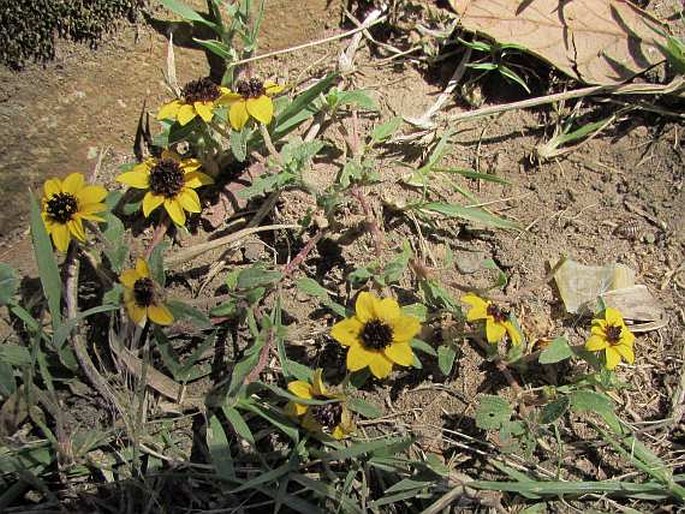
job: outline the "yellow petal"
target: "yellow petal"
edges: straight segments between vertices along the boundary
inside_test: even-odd
[[[91,203],[80,206],[78,214],[85,219],[91,219],[95,221],[101,221],[104,219],[98,216],[94,216],[94,214],[105,211],[107,210],[107,206],[102,203]]]
[[[167,212],[174,223],[180,226],[184,225],[186,220],[186,216],[184,211],[179,203],[176,199],[164,199],[164,206]]]
[[[392,362],[385,357],[382,352],[377,352],[374,356],[369,365],[370,370],[373,375],[377,378],[382,379],[386,377],[391,373],[392,369]]]
[[[262,95],[256,98],[250,98],[246,100],[246,108],[248,113],[257,120],[266,125],[270,123],[273,117],[273,113],[274,109],[272,100],[267,95]]]
[[[591,333],[592,335],[596,335],[604,337],[606,336],[606,329],[607,325],[605,321],[603,320],[594,320],[591,329]]]
[[[488,320],[486,323],[486,337],[488,342],[492,343],[496,343],[502,340],[506,333],[506,328],[502,323],[494,322]]]
[[[139,277],[140,278],[146,277],[150,277],[150,272],[148,264],[146,260],[142,258],[138,257],[136,260],[135,270]]]
[[[190,122],[191,120],[195,118],[196,114],[194,107],[190,104],[183,104],[179,109],[177,115],[177,121],[183,126]]]
[[[605,349],[606,367],[607,369],[612,370],[619,364],[620,360],[620,354],[614,347],[610,346]]]
[[[104,187],[100,186],[84,186],[77,195],[82,205],[97,204],[101,203],[105,199],[107,195],[107,191]]]
[[[346,360],[347,368],[351,371],[356,371],[367,367],[375,357],[376,352],[367,351],[362,345],[353,345],[349,347]]]
[[[55,194],[62,192],[62,188],[60,180],[55,178],[47,180],[44,184],[44,192],[45,196],[48,200]]]
[[[145,194],[142,205],[143,209],[143,213],[145,217],[149,217],[150,213],[163,204],[165,200],[164,196],[154,194],[149,191]]]
[[[513,345],[517,346],[521,344],[523,339],[522,335],[510,321],[506,321],[503,323]]]
[[[146,319],[146,308],[137,305],[135,301],[132,298],[124,302],[129,316],[134,323],[138,325],[143,325]]]
[[[265,81],[264,84],[265,91],[267,95],[272,96],[277,94],[283,91],[284,90],[284,86],[278,84],[272,81]]]
[[[206,122],[210,122],[213,116],[213,112],[214,102],[195,102],[194,105],[195,110],[200,117]]]
[[[82,222],[80,218],[75,218],[67,222],[67,226],[71,234],[77,239],[85,243],[86,237],[84,228]]]
[[[628,346],[622,345],[617,345],[613,347],[620,355],[626,361],[631,364],[633,364],[635,359],[634,353],[632,348]]]
[[[199,198],[196,192],[193,189],[187,188],[180,192],[177,198],[182,208],[189,212],[196,213],[201,212],[201,207]]]
[[[375,305],[379,300],[374,294],[367,292],[361,292],[357,298],[355,305],[355,311],[357,319],[363,323],[376,318],[376,312]]]
[[[53,242],[58,251],[66,252],[70,241],[70,233],[68,229],[66,224],[54,223],[51,230],[51,234]]]
[[[117,181],[131,187],[139,189],[149,189],[149,168],[144,168],[148,172],[142,172],[134,169],[134,170],[123,173],[116,177]]]
[[[471,306],[467,314],[467,321],[473,321],[487,318],[488,316],[487,312],[488,302],[474,294],[468,293],[460,298],[460,301]]]
[[[308,409],[308,405],[301,404],[291,401],[285,406],[285,412],[287,416],[294,417],[298,417],[306,413]]]
[[[387,358],[391,361],[403,366],[410,366],[413,362],[413,352],[409,343],[394,343],[383,350],[383,352]]]
[[[239,101],[242,101],[243,99],[242,95],[232,92],[226,88],[221,87],[222,96],[215,102],[218,104],[231,105]]]
[[[324,396],[327,394],[327,390],[323,382],[322,375],[324,371],[320,368],[315,370],[312,382],[311,392],[312,390],[313,395],[318,396]]]
[[[621,334],[621,343],[622,345],[626,345],[631,348],[632,348],[635,338],[634,334],[624,325]]]
[[[193,171],[185,174],[184,179],[185,187],[195,189],[205,185],[210,185],[214,183],[214,180],[208,175],[204,173],[197,171]]]
[[[604,316],[605,322],[606,320],[607,325],[620,326],[624,326],[624,321],[620,312],[613,308],[608,307],[605,311]]]
[[[377,318],[389,325],[393,325],[395,321],[399,319],[401,315],[401,311],[398,302],[393,298],[384,298],[375,303],[375,313]]]
[[[229,120],[232,127],[236,130],[241,130],[245,125],[248,121],[249,117],[245,101],[241,99],[241,100],[234,102],[231,106],[229,110]]]
[[[340,425],[337,425],[332,432],[331,435],[334,439],[339,440],[343,439],[346,435],[344,430],[343,429]]]
[[[193,158],[181,159],[179,157],[180,166],[186,175],[190,172],[194,171],[201,167],[202,163],[197,159]]]
[[[292,394],[300,398],[307,399],[312,399],[312,386],[308,382],[300,380],[288,382],[287,388]]]
[[[62,183],[62,188],[64,192],[69,193],[76,195],[84,187],[85,179],[82,173],[75,172],[70,174],[66,177]]]
[[[344,346],[350,346],[359,342],[359,335],[364,325],[355,317],[351,317],[343,320],[332,326],[330,336]]]
[[[398,343],[402,343],[409,342],[417,335],[421,328],[421,324],[419,320],[412,316],[400,316],[395,322],[390,324],[393,334],[393,342]]]
[[[134,269],[127,269],[122,272],[119,278],[122,285],[129,289],[133,289],[135,282],[142,276]]]
[[[147,313],[151,321],[159,325],[170,325],[174,320],[173,316],[166,306],[162,304],[153,304],[147,307]]]
[[[160,109],[157,115],[157,120],[170,119],[176,119],[178,112],[180,108],[183,104],[178,100],[174,100],[170,102],[163,105]]]
[[[588,351],[593,352],[591,351],[596,351],[603,350],[609,346],[609,344],[606,339],[606,338],[596,334],[590,336],[590,337],[585,344],[584,348]]]

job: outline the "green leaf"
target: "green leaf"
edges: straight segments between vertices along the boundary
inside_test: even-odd
[[[231,457],[230,446],[223,427],[216,416],[210,416],[209,423],[206,432],[206,438],[207,444],[213,463],[216,468],[218,476],[229,480],[235,480],[235,473],[232,456]]]
[[[283,364],[283,374],[286,379],[293,377],[298,380],[311,381],[313,374],[312,369],[296,361],[286,358]]]
[[[438,347],[438,366],[440,370],[445,376],[449,376],[451,372],[456,358],[457,352],[453,345],[448,343],[449,344],[442,345]]]
[[[403,121],[401,117],[395,117],[388,120],[388,121],[376,126],[372,131],[371,138],[374,143],[383,142],[392,136],[399,128],[402,125]]]
[[[353,90],[351,91],[342,91],[337,97],[337,106],[348,105],[355,105],[363,109],[371,111],[378,111],[378,106],[375,100],[369,95],[369,91],[363,90]]]
[[[3,343],[0,347],[0,361],[12,366],[21,367],[27,366],[32,364],[32,358],[30,352],[26,347],[17,345],[12,343]]]
[[[403,314],[417,318],[420,322],[424,323],[427,319],[428,313],[428,309],[424,304],[420,303],[416,303],[412,304],[406,305],[401,308]]]
[[[551,424],[565,414],[570,405],[570,399],[566,396],[561,396],[561,397],[546,404],[541,410],[539,416],[539,423],[543,425]]]
[[[511,229],[518,228],[517,224],[494,215],[480,208],[474,207],[465,207],[457,205],[438,202],[430,202],[420,206],[418,210],[438,213],[450,217],[460,218],[481,223],[490,226],[501,228]]]
[[[239,412],[239,411],[232,407],[224,406],[222,410],[231,425],[238,435],[242,437],[246,441],[254,448],[256,448],[255,440],[253,435],[247,424]]]
[[[363,399],[357,397],[355,398],[351,398],[347,403],[347,405],[350,410],[370,419],[376,419],[382,415],[382,411],[379,407],[372,403]]]
[[[119,309],[119,304],[115,305],[102,305],[94,307],[82,312],[77,313],[74,317],[67,320],[56,329],[53,335],[52,343],[56,349],[61,349],[66,340],[79,323],[88,317],[99,313],[115,311]]]
[[[6,399],[16,391],[16,382],[14,378],[14,370],[12,366],[8,363],[0,360],[0,396]]]
[[[19,282],[19,278],[15,270],[9,265],[4,263],[0,263],[0,306],[8,305],[18,288]]]
[[[176,320],[186,319],[191,321],[194,325],[200,329],[207,329],[213,327],[211,320],[204,313],[192,306],[184,302],[177,300],[170,300],[165,303]]]
[[[148,261],[151,277],[153,280],[163,288],[166,283],[166,278],[163,259],[165,251],[166,251],[169,245],[165,240],[155,246],[151,253]]]
[[[314,85],[299,95],[282,111],[277,114],[277,120],[273,130],[272,137],[278,140],[296,128],[301,123],[312,116],[320,109],[312,104],[318,98],[320,94],[328,90],[337,79],[338,73],[331,73],[322,79]]]
[[[205,18],[193,9],[185,4],[177,0],[159,0],[161,4],[176,14],[182,17],[186,21],[197,22],[206,25],[219,34],[221,29],[218,25]]]
[[[332,300],[327,290],[316,281],[308,277],[304,277],[297,280],[296,285],[299,290],[320,300],[326,307],[330,308],[333,312],[342,317],[346,317],[346,311],[345,307]]]
[[[215,40],[203,40],[193,37],[192,39],[197,43],[208,50],[227,62],[230,63],[236,59],[235,53],[232,48],[219,41]]]
[[[476,411],[475,417],[476,427],[486,430],[490,430],[499,429],[502,425],[510,420],[513,410],[510,404],[504,399],[498,396],[489,395],[485,395],[480,398],[480,402]]]
[[[387,456],[402,452],[411,446],[414,440],[412,437],[384,437],[377,440],[352,444],[346,448],[342,448],[323,454],[323,458],[328,461],[339,460],[354,459],[362,455],[377,456]]]
[[[232,130],[230,140],[230,144],[233,155],[238,162],[244,162],[247,157],[247,143],[249,131],[245,130],[238,131]]]
[[[573,351],[569,345],[567,339],[564,337],[558,337],[553,340],[547,348],[540,353],[538,361],[542,364],[550,364],[559,362],[567,359],[573,355]]]
[[[270,407],[258,405],[242,399],[239,403],[241,408],[248,410],[258,415],[283,432],[296,443],[299,441],[299,433],[298,428],[292,425],[290,420]]]
[[[110,212],[106,212],[102,215],[106,222],[106,227],[103,232],[103,235],[109,244],[105,245],[104,252],[110,263],[112,271],[118,274],[122,272],[123,266],[129,254],[129,249],[128,245],[124,244],[124,239],[125,229],[123,224],[119,218]]]
[[[411,348],[418,351],[425,353],[434,357],[438,355],[435,349],[429,344],[422,340],[414,337],[410,343]]]
[[[52,327],[56,330],[61,323],[61,307],[62,285],[60,274],[53,254],[51,241],[45,227],[38,204],[33,195],[30,195],[31,210],[30,221],[31,232],[36,262],[38,267],[41,284],[48,303],[48,307],[52,320]]]
[[[282,273],[278,271],[268,270],[256,266],[241,271],[238,276],[237,285],[238,289],[251,289],[262,286],[269,286],[279,281],[282,277]]]

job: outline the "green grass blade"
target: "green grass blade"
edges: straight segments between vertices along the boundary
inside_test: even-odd
[[[465,207],[457,205],[438,202],[431,202],[421,205],[419,208],[420,211],[438,213],[450,217],[460,218],[481,223],[498,228],[512,229],[519,228],[517,224],[494,215],[480,208],[474,207]]]
[[[31,232],[35,257],[39,272],[41,284],[48,303],[48,307],[52,320],[52,326],[55,331],[61,324],[61,307],[62,285],[59,269],[55,260],[50,239],[45,227],[41,214],[40,208],[34,196],[30,195],[31,210],[30,219]]]

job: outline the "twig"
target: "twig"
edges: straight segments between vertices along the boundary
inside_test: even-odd
[[[383,242],[384,240],[383,235],[376,221],[372,210],[365,196],[358,186],[354,186],[349,193],[358,200],[366,219],[365,220],[368,230],[372,235],[376,257],[380,258],[382,254]]]
[[[79,363],[87,378],[104,399],[112,405],[121,415],[124,419],[124,412],[118,403],[106,380],[102,377],[93,363],[87,351],[84,339],[78,328],[76,328],[71,339],[74,352]],[[65,260],[66,269],[65,292],[65,300],[68,320],[76,319],[78,306],[77,305],[79,262],[76,258],[76,243],[72,242]]]
[[[290,224],[279,224],[275,225],[270,225],[246,228],[217,239],[208,241],[177,252],[167,257],[165,261],[169,266],[182,263],[205,252],[225,245],[229,245],[238,241],[250,235],[261,232],[274,230],[287,229],[293,229],[300,228],[300,225]]]
[[[597,95],[621,95],[630,94],[641,95],[682,94],[685,87],[685,77],[678,77],[666,85],[643,84],[625,84],[602,86],[594,86],[568,91],[501,105],[492,106],[456,114],[448,117],[448,122],[461,121],[513,110],[530,108],[569,99]],[[679,114],[682,119],[685,115]]]
[[[305,245],[295,257],[285,266],[283,270],[283,274],[287,276],[291,274],[295,269],[302,264],[302,263],[320,240],[324,234],[324,230],[320,229],[313,237],[309,239]]]
[[[274,345],[274,329],[270,328],[268,334],[268,336],[260,352],[258,360],[255,366],[249,374],[244,378],[243,384],[246,385],[251,383],[258,379],[262,371],[264,370],[268,363],[269,357]]]
[[[359,32],[366,30],[371,27],[386,20],[388,16],[382,16],[372,22],[352,30],[339,34],[307,43],[296,46],[267,53],[257,56],[233,62],[228,65],[229,68],[251,62],[301,50],[307,48],[324,44],[351,36]]]
[[[162,241],[168,230],[171,224],[171,220],[169,216],[164,212],[162,214],[162,218],[158,226],[156,227],[151,240],[149,244],[145,250],[144,255],[145,259],[149,259],[150,256],[155,247]]]
[[[263,123],[259,123],[259,128],[266,148],[270,155],[275,159],[276,159],[281,166],[284,165],[280,154],[275,147],[272,140],[267,128]]]

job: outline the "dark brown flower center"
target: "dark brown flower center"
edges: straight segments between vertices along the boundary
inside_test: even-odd
[[[47,202],[46,209],[47,214],[52,220],[62,224],[64,224],[71,220],[78,210],[78,203],[76,197],[69,193],[60,192],[53,195],[50,198]]]
[[[330,403],[312,406],[310,409],[313,417],[322,427],[331,429],[340,424],[342,417],[342,405],[339,401],[334,403]],[[330,398],[318,396],[314,399],[321,400],[329,400]]]
[[[210,102],[216,100],[221,94],[217,85],[209,78],[205,77],[198,80],[187,83],[182,90],[182,96],[185,103],[190,104],[196,102]]]
[[[622,326],[608,325],[605,330],[606,339],[611,345],[615,345],[619,343],[621,338]]]
[[[510,313],[507,311],[494,304],[489,304],[487,307],[487,314],[493,317],[496,322],[502,323],[508,320]]]
[[[155,293],[154,283],[149,277],[142,277],[134,282],[133,293],[134,299],[137,305],[143,307],[148,307],[154,303]]]
[[[236,88],[237,93],[245,99],[252,98],[257,98],[265,94],[265,88],[263,83],[256,79],[252,78],[247,81],[242,80],[237,83]]]
[[[184,186],[184,173],[177,161],[168,158],[159,160],[155,166],[150,170],[149,185],[150,189],[154,194],[163,196],[167,198],[175,198]]]
[[[391,327],[382,321],[377,319],[373,319],[365,323],[361,332],[360,337],[362,344],[366,349],[381,350],[391,345],[393,338],[393,332]]]

